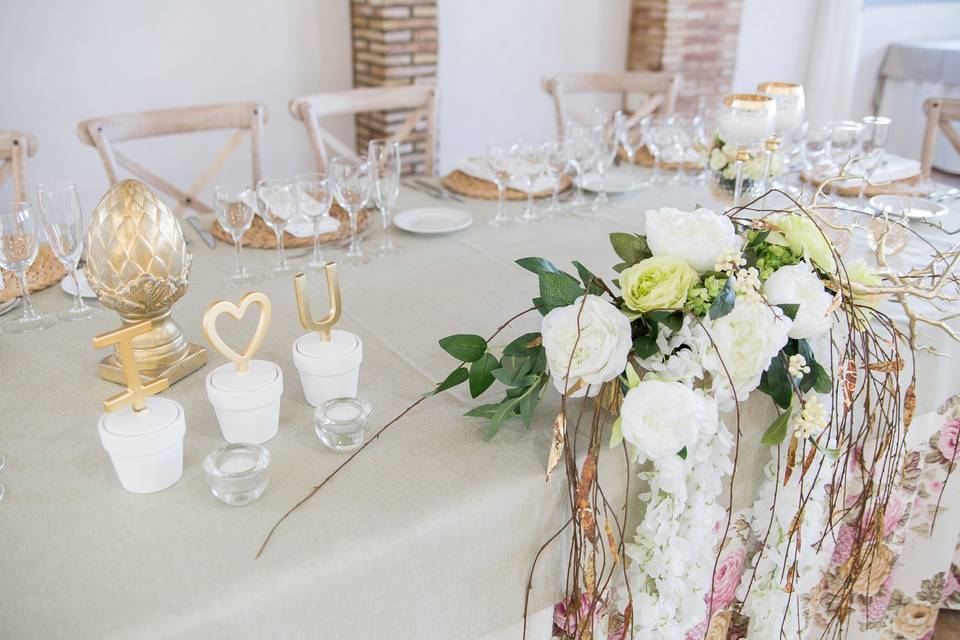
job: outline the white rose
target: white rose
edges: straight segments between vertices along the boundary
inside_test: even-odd
[[[648,245],[654,256],[668,256],[682,259],[699,272],[712,271],[720,256],[726,251],[739,249],[740,241],[729,218],[706,209],[698,209],[692,212],[686,212],[671,208],[664,208],[656,210],[648,210],[645,215],[645,232]]]
[[[795,265],[781,267],[770,276],[763,287],[764,294],[770,304],[800,304],[788,335],[795,339],[811,339],[827,331],[832,326],[832,318],[826,314],[833,301],[833,296],[827,292],[822,281],[807,262],[801,262]]]
[[[742,402],[759,384],[762,373],[767,369],[772,359],[786,344],[792,321],[780,310],[739,295],[731,312],[713,321],[704,317],[704,324],[716,347],[708,349],[704,356],[704,368],[710,372],[713,379],[713,393],[723,401],[724,409],[731,406],[735,389],[737,401]]]
[[[620,412],[622,433],[625,440],[636,447],[642,457],[655,460],[668,456],[674,456],[684,448],[693,448],[702,429],[716,431],[718,418],[717,407],[714,400],[694,391],[680,382],[653,380],[646,380],[628,391],[621,405]]]
[[[631,346],[631,330],[629,321],[615,306],[597,296],[588,295],[585,302],[580,298],[572,305],[551,310],[543,319],[541,326],[542,339],[552,379],[556,388],[562,393],[582,383],[569,397],[581,397],[588,393],[592,396],[598,393],[602,384],[614,379],[624,371]],[[566,378],[569,366],[569,383]]]

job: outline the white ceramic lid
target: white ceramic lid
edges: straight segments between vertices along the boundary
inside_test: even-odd
[[[340,358],[351,353],[359,347],[359,338],[354,334],[342,330],[332,329],[330,341],[323,341],[318,332],[312,332],[301,337],[296,343],[297,351],[308,357],[321,359],[332,358]]]
[[[151,455],[166,450],[181,441],[185,433],[185,420],[183,408],[175,401],[166,398],[154,396],[146,399],[146,410],[137,413],[129,405],[116,412],[102,414],[98,427],[102,443],[105,449],[114,455],[134,457]]]
[[[259,390],[273,383],[280,374],[279,368],[273,363],[260,360],[250,360],[248,371],[241,374],[237,372],[236,365],[231,362],[216,368],[209,375],[211,385],[218,390],[228,392],[250,392]]]

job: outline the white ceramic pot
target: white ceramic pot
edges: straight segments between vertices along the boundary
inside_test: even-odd
[[[180,403],[161,397],[151,397],[146,400],[146,410],[136,413],[128,406],[116,412],[102,414],[98,426],[102,445],[106,449],[123,488],[134,493],[151,493],[160,491],[174,485],[181,477],[183,465],[183,440],[185,432],[185,415]]]
[[[316,407],[333,398],[346,397],[356,397],[362,353],[362,342],[358,336],[350,332],[333,329],[331,333],[331,340],[327,342],[322,341],[318,333],[312,332],[297,339],[293,345],[293,356],[307,402]]]
[[[248,443],[261,444],[267,442],[277,434],[279,422],[280,400],[283,389],[282,371],[275,363],[259,360],[250,360],[249,370],[238,374],[235,363],[224,364],[210,372],[205,379],[208,398],[214,408],[224,439],[230,443]]]

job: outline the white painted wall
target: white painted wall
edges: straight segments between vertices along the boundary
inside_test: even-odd
[[[813,27],[818,0],[745,0],[742,14],[733,87],[736,92],[752,92],[760,82],[769,81],[803,82],[807,66],[807,51],[813,35]]]
[[[556,131],[552,102],[539,86],[544,75],[561,72],[623,70],[626,63],[630,10],[630,0],[485,0],[481,2],[458,0],[438,0],[439,31],[440,143],[441,172],[449,171],[461,157],[482,152],[489,140],[507,143],[522,137],[530,142],[555,137]]]
[[[348,88],[351,84],[349,4],[346,0],[94,0],[80,2],[49,0],[6,0],[0,8],[0,60],[4,60],[4,96],[0,104],[0,127],[31,131],[39,137],[39,154],[28,163],[31,189],[41,181],[68,179],[76,181],[87,215],[108,185],[96,150],[80,143],[75,132],[76,122],[93,116],[170,107],[253,100],[266,104],[270,116],[264,136],[263,161],[265,175],[289,175],[312,168],[304,128],[290,117],[286,104],[292,97],[312,92]],[[210,162],[229,133],[178,136],[154,143],[132,142],[124,145],[132,156],[181,187],[187,187],[202,167]],[[251,180],[247,148],[227,166],[218,181],[237,184]],[[352,137],[352,123],[348,117],[330,127],[341,136]],[[4,187],[0,199],[11,200],[9,187]]]

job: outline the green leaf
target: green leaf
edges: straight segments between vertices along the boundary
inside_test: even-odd
[[[639,358],[644,359],[649,357],[657,353],[659,349],[657,345],[655,336],[638,336],[633,343],[633,349]]]
[[[577,279],[570,275],[562,272],[541,272],[539,276],[540,298],[547,311],[560,307],[572,305],[580,296],[584,295],[584,290]]]
[[[533,364],[533,360],[530,358],[515,356],[505,356],[501,359],[500,368],[494,369],[491,373],[497,380],[510,387],[524,387],[529,386],[530,382],[525,379]]]
[[[765,241],[768,236],[770,232],[769,230],[760,230],[751,234],[751,236],[747,244],[747,248],[754,249],[758,247]]]
[[[683,313],[679,311],[652,311],[645,315],[654,321],[667,327],[673,332],[679,331],[683,323]]]
[[[825,448],[820,446],[812,436],[807,439],[824,455],[824,456],[831,460],[834,460],[838,459],[841,453],[841,449]]]
[[[469,379],[469,373],[467,369],[461,366],[449,374],[446,379],[442,382],[433,390],[423,395],[430,396],[434,395],[458,385]]]
[[[533,418],[535,410],[541,398],[541,391],[543,384],[543,379],[537,376],[535,384],[533,384],[526,395],[521,398],[519,406],[520,414],[525,427],[529,428]]]
[[[448,353],[452,356],[464,362],[474,362],[483,356],[487,349],[487,343],[485,339],[480,336],[471,334],[456,334],[444,338],[439,341],[440,346]]]
[[[626,366],[625,370],[627,381],[627,385],[630,389],[636,387],[640,384],[641,380],[639,376],[631,363],[628,362]]]
[[[546,371],[547,366],[546,351],[542,346],[537,352],[532,361],[533,363],[529,372],[540,373]]]
[[[610,233],[610,238],[611,244],[616,254],[629,266],[631,266],[652,255],[645,237],[635,234],[618,232]]]
[[[831,377],[824,368],[816,360],[812,349],[807,340],[801,339],[796,341],[796,352],[803,356],[807,364],[810,368],[810,372],[804,375],[798,385],[801,391],[805,393],[812,389],[819,393],[825,394],[831,392],[833,388],[833,381]]]
[[[573,264],[577,270],[581,281],[586,289],[589,283],[589,293],[600,296],[604,293],[604,289],[600,284],[602,281],[578,261],[573,261]]]
[[[614,422],[611,431],[609,446],[612,449],[620,445],[623,440],[622,429],[622,418],[618,416]]]
[[[535,257],[528,257],[516,260],[515,263],[527,270],[539,275],[544,272],[551,272],[555,273],[559,271],[551,262],[543,258]]]
[[[474,361],[471,365],[469,372],[469,385],[471,397],[476,398],[489,388],[495,380],[492,371],[500,366],[496,357],[489,353],[485,353],[484,356]]]
[[[733,310],[736,299],[736,295],[733,284],[733,278],[728,278],[723,287],[710,306],[708,312],[709,318],[713,320],[724,316],[728,314]]]
[[[489,403],[474,408],[463,415],[470,417],[475,417],[490,418],[498,407],[500,403]]]
[[[781,309],[787,317],[788,317],[792,320],[795,320],[800,305],[793,303],[786,303],[774,305]]]
[[[789,420],[791,413],[789,405],[783,413],[778,416],[767,429],[763,435],[761,440],[762,444],[773,446],[778,445],[782,443],[787,434],[787,429]]]
[[[512,416],[513,412],[520,400],[517,398],[508,398],[498,404],[496,408],[491,414],[485,436],[485,439],[489,441],[497,432],[504,422]]]
[[[779,352],[772,360],[767,370],[763,373],[758,389],[762,392],[767,394],[782,408],[787,408],[790,404],[792,399],[793,389],[787,369]]]
[[[677,454],[681,459],[686,460],[688,455],[687,447],[683,447]]]
[[[620,273],[631,266],[633,266],[629,264],[624,262],[622,262],[613,266],[612,268],[615,272]],[[617,280],[614,280],[614,282],[619,289],[619,284]]]
[[[503,354],[513,356],[529,356],[534,355],[539,347],[532,347],[527,346],[542,335],[538,332],[534,333],[529,333],[522,335],[514,340],[503,349]]]

